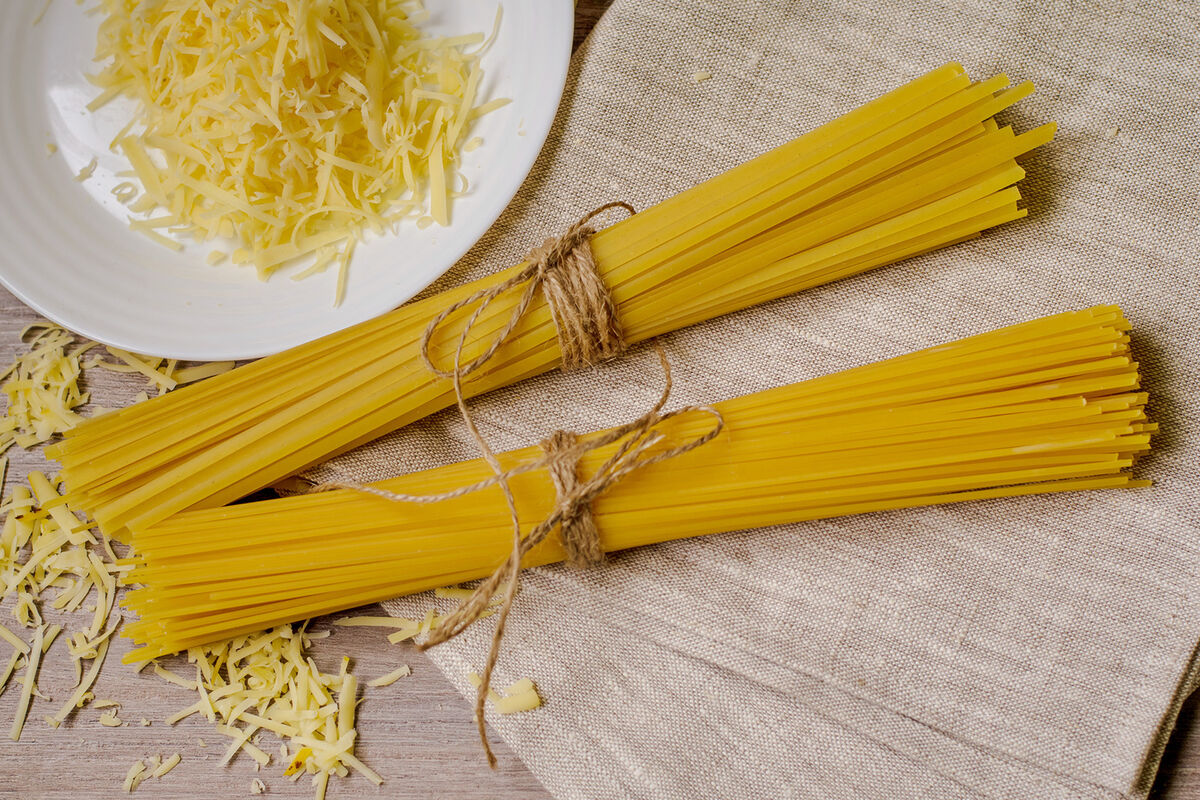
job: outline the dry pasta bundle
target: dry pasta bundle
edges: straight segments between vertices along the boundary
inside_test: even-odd
[[[1018,136],[991,117],[1034,90],[1028,82],[1007,90],[1003,74],[975,84],[958,64],[949,64],[751,161],[596,233],[590,244],[599,273],[614,299],[626,342],[634,342],[973,237],[988,228],[1023,216],[1016,184],[1025,174],[1013,159],[1053,137],[1053,123]],[[452,386],[427,370],[420,357],[420,339],[432,318],[451,304],[517,274],[523,264],[166,396],[79,425],[49,455],[61,461],[73,504],[88,511],[106,532],[121,538],[189,508],[218,506],[452,404]],[[493,359],[464,383],[467,395],[477,394],[553,369],[561,359],[551,312],[541,294]],[[522,296],[519,288],[502,294],[481,313],[462,353],[464,364],[479,356],[505,324]],[[447,363],[470,307],[452,315],[430,348],[436,363]]]
[[[1149,485],[1128,473],[1137,455],[1149,448],[1154,425],[1146,421],[1137,365],[1129,354],[1128,323],[1116,306],[1101,306],[1031,321],[897,358],[719,403],[727,430],[704,446],[629,474],[591,504],[604,548],[610,551],[690,536],[872,511],[1040,493]],[[127,595],[127,606],[141,616],[124,633],[145,645],[127,658],[143,659],[292,620],[485,576],[505,559],[512,547],[510,517],[498,490],[481,491],[430,505],[402,504],[349,489],[183,513],[161,522],[133,528],[136,564],[128,580],[142,585]],[[485,462],[477,459],[373,484],[393,493],[437,493],[470,485],[492,475]],[[527,529],[556,508],[556,490],[545,469],[515,475],[510,482]],[[662,449],[696,438],[713,426],[707,414],[684,414],[661,423]],[[525,566],[561,561],[564,548],[556,535],[529,552]],[[587,452],[578,464],[581,475],[591,475],[619,447],[619,442]],[[542,451],[528,447],[499,457],[506,470],[535,459]]]

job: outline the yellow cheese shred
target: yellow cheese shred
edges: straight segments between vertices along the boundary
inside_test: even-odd
[[[42,642],[45,631],[45,627],[38,627],[35,632],[31,643],[30,652],[26,659],[26,666],[22,680],[21,691],[10,732],[10,738],[14,741],[19,741],[28,712],[32,697],[36,684],[36,678],[42,654]]]
[[[160,778],[168,773],[178,765],[182,759],[181,754],[175,753],[163,761],[161,765],[154,769],[152,776],[156,778]]]
[[[368,681],[368,685],[374,687],[385,687],[394,683],[402,677],[406,677],[412,674],[411,668],[407,665],[402,666],[391,672],[370,681]]]
[[[474,119],[508,102],[500,97],[483,102],[481,56],[492,41],[481,34],[433,36],[420,27],[430,17],[421,0],[254,0],[166,0],[154,3],[100,0],[103,15],[95,57],[106,66],[90,78],[101,92],[88,106],[94,109],[123,94],[138,102],[137,125],[116,142],[149,200],[138,208],[161,208],[174,218],[171,230],[201,241],[233,236],[252,264],[263,279],[283,265],[303,259],[322,259],[327,248],[335,248],[340,264],[339,297],[353,244],[368,229],[380,235],[400,219],[428,214],[441,225],[448,225],[459,156]],[[132,223],[138,231],[165,244],[171,240],[143,221]]]
[[[488,698],[498,713],[505,714],[517,713],[536,709],[542,705],[542,700],[534,682],[528,678],[524,678],[508,686],[502,694],[492,689],[488,689]],[[478,689],[482,684],[482,677],[477,673],[472,671],[467,676],[471,685]]]

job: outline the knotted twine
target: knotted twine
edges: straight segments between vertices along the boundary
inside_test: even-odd
[[[314,491],[342,488],[367,493],[393,502],[428,504],[457,498],[493,486],[501,487],[513,526],[513,552],[450,614],[443,618],[419,647],[422,651],[457,636],[490,611],[494,595],[504,586],[495,629],[476,697],[474,713],[480,740],[491,768],[497,766],[484,725],[484,708],[509,613],[518,589],[522,559],[558,527],[568,563],[581,567],[600,564],[605,554],[591,508],[592,501],[631,472],[675,457],[708,443],[722,431],[724,419],[714,407],[691,405],[663,413],[672,385],[670,366],[661,348],[655,347],[665,376],[662,394],[648,411],[630,422],[588,439],[560,429],[541,442],[543,457],[504,471],[467,407],[461,381],[485,365],[505,343],[528,310],[539,289],[543,292],[554,322],[564,371],[591,366],[620,355],[626,348],[613,299],[599,273],[591,250],[592,220],[609,209],[620,208],[632,215],[635,210],[623,201],[601,205],[568,228],[560,237],[551,237],[531,251],[523,269],[497,285],[480,290],[446,308],[431,320],[421,339],[421,358],[429,370],[452,381],[457,407],[492,476],[476,483],[443,493],[427,495],[400,494],[350,481],[331,481],[314,487]],[[509,480],[516,475],[545,468],[558,494],[555,508],[524,537]],[[493,300],[523,284],[525,288],[508,321],[479,356],[464,364],[461,357],[470,331]],[[669,418],[695,411],[709,414],[716,420],[712,429],[687,443],[649,454],[664,437],[656,428]],[[431,339],[450,314],[477,303],[460,332],[451,369],[445,371],[433,363],[430,353]],[[578,475],[578,461],[585,453],[619,442],[614,452],[589,479]]]

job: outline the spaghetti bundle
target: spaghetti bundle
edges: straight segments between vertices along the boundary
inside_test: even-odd
[[[714,406],[725,417],[726,431],[700,448],[633,472],[592,502],[592,509],[604,550],[616,550],[695,535],[889,509],[1041,493],[1148,485],[1127,472],[1138,454],[1148,449],[1155,425],[1146,421],[1137,365],[1130,357],[1126,321],[1118,307],[1102,306],[1040,319],[855,369],[730,400]],[[488,489],[430,505],[397,503],[359,491],[343,490],[187,512],[133,531],[137,562],[128,580],[142,585],[127,595],[126,605],[141,617],[124,631],[144,646],[127,658],[143,659],[275,624],[485,576],[506,558],[512,546],[510,518],[499,491]],[[439,493],[484,481],[493,473],[480,459],[379,482],[371,486],[393,493]],[[526,531],[557,507],[556,489],[545,469],[516,474],[509,480]],[[707,414],[683,414],[661,423],[658,451],[701,436],[713,426]],[[563,542],[554,535],[529,552],[526,567],[564,559]],[[591,475],[622,443],[617,442],[588,452],[579,462],[580,475]],[[531,447],[499,456],[505,470],[536,459],[542,451]]]
[[[613,297],[626,342],[634,342],[972,237],[989,228],[1023,216],[1016,184],[1025,174],[1013,159],[1053,137],[1053,123],[1018,136],[991,117],[1034,90],[1028,82],[1008,90],[1004,75],[973,84],[959,64],[947,64],[779,148],[596,233],[590,244],[599,275]],[[456,302],[509,279],[527,265],[521,265],[243,367],[202,384],[82,423],[49,453],[61,462],[73,505],[87,510],[106,532],[122,538],[186,509],[218,506],[449,405],[454,395],[448,382],[427,371],[420,357],[420,338],[433,317]],[[487,366],[472,373],[463,388],[472,396],[554,368],[561,361],[551,309],[540,294]],[[505,325],[522,297],[520,287],[499,295],[479,316],[462,352],[464,364],[478,357]],[[430,345],[434,362],[446,364],[457,343],[457,330],[474,309],[466,307],[453,314]]]

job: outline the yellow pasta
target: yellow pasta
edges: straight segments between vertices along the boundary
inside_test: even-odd
[[[1148,449],[1155,425],[1146,421],[1137,365],[1130,357],[1126,320],[1116,306],[1102,306],[1040,319],[885,361],[719,403],[727,430],[701,448],[631,473],[592,504],[605,550],[615,550],[707,533],[890,509],[1039,493],[1148,485],[1129,474],[1135,457]],[[127,657],[135,661],[279,623],[486,576],[511,550],[510,519],[499,491],[491,489],[428,505],[403,504],[348,489],[183,513],[133,531],[138,560],[128,580],[142,585],[127,596],[127,606],[142,617],[124,630],[144,646]],[[472,484],[492,474],[480,459],[380,482],[374,486],[397,493],[433,494]],[[526,531],[556,507],[556,492],[544,469],[518,474],[510,480]],[[660,425],[665,448],[692,439],[713,426],[707,414],[673,416]],[[527,566],[563,559],[562,544],[553,536],[529,553]],[[590,475],[612,454],[616,444],[590,451],[579,463],[582,475]],[[500,456],[506,469],[537,458],[541,451],[531,447]]]
[[[633,342],[976,236],[980,231],[1023,216],[1016,184],[1025,174],[1013,159],[1053,137],[1052,123],[1018,136],[991,117],[1033,90],[1027,82],[1009,90],[1004,75],[974,84],[959,64],[949,64],[747,163],[598,232],[591,241],[598,268],[615,301],[627,341]],[[186,509],[219,506],[451,404],[450,383],[431,374],[420,360],[419,341],[431,318],[450,304],[513,275],[521,265],[176,392],[79,425],[49,453],[62,462],[72,504],[88,511],[105,531],[121,538]],[[495,358],[465,381],[466,393],[478,394],[554,368],[561,359],[550,310],[540,295]],[[481,314],[464,350],[464,360],[475,358],[510,317],[520,289],[503,294]],[[446,364],[469,308],[451,316],[431,347],[436,360]]]

